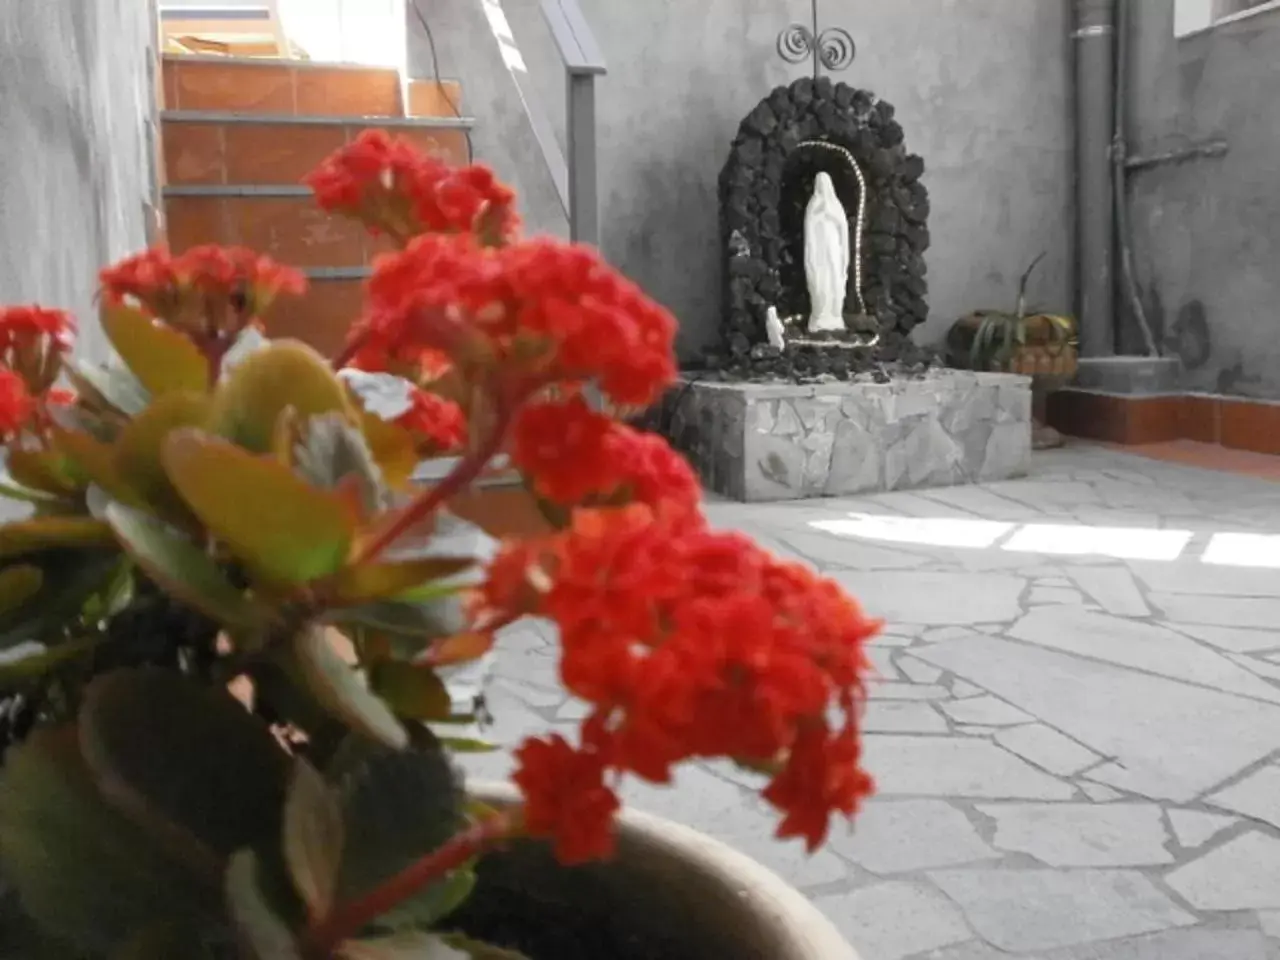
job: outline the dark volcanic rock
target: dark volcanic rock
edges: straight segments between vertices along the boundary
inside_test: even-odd
[[[728,379],[828,380],[853,378],[864,372],[880,377],[891,364],[896,375],[924,370],[931,360],[907,335],[927,317],[924,252],[928,247],[929,194],[921,182],[925,161],[905,149],[903,128],[894,118],[894,107],[866,91],[823,78],[804,78],[774,90],[743,119],[719,179],[725,291],[720,346],[702,357],[703,374]],[[862,199],[858,175],[842,152],[815,143],[843,148],[854,158],[866,184],[865,221],[861,245],[862,289],[867,315],[860,317],[852,271],[846,303],[850,330],[864,335],[873,327],[880,333],[876,346],[860,349],[790,345],[783,353],[768,347],[764,325],[767,308],[774,305],[782,318],[808,316],[809,302],[803,271],[803,215],[817,172],[828,172],[853,222]]]

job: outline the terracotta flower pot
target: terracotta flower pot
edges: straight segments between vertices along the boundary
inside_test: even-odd
[[[793,960],[858,960],[856,952],[809,901],[772,872],[724,844],[686,827],[633,810],[621,814],[619,855],[611,862],[572,868],[558,866],[546,845],[524,841],[481,860],[477,891],[453,920],[460,929],[499,945],[524,951],[532,960]],[[516,795],[508,785],[482,783],[469,787],[473,797],[496,807],[512,803]]]

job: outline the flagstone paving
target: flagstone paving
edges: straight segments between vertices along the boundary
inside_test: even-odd
[[[813,898],[868,960],[1280,960],[1280,484],[1082,446],[1038,455],[1028,479],[978,486],[791,504],[710,504],[713,523],[751,533],[770,548],[837,578],[888,624],[871,655],[878,672],[865,717],[866,760],[880,791],[851,829],[837,827],[826,849],[812,857],[770,838],[773,816],[751,792],[751,776],[719,763],[683,770],[676,791],[639,784],[629,789],[628,802],[717,836],[771,867]],[[571,729],[579,710],[561,699],[550,628],[534,623],[505,636],[487,701],[496,720],[486,735],[508,746],[529,730]],[[473,775],[502,776],[511,768],[508,753],[467,758]]]

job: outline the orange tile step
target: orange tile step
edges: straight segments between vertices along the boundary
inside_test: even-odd
[[[161,114],[162,138],[166,184],[176,186],[215,185],[297,185],[322,159],[369,128],[381,128],[451,162],[465,163],[468,155],[467,132],[474,122],[469,118],[332,117],[240,114],[217,111],[166,111]]]
[[[313,268],[308,271],[308,289],[302,297],[281,297],[270,307],[264,320],[267,335],[273,338],[291,338],[306,342],[326,356],[332,357],[340,350],[350,326],[360,314],[363,297],[363,288],[367,270],[360,268]]]
[[[461,90],[456,81],[413,80],[406,82],[398,70],[346,64],[278,59],[167,54],[162,60],[163,105],[171,110],[207,110],[265,114],[345,116],[453,116],[461,111]]]

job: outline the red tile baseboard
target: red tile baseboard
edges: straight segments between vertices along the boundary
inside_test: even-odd
[[[1064,434],[1113,444],[1142,445],[1185,439],[1238,450],[1280,456],[1280,402],[1205,394],[1172,394],[1140,396],[1110,394],[1066,388],[1047,397],[1046,414],[1049,423]]]

